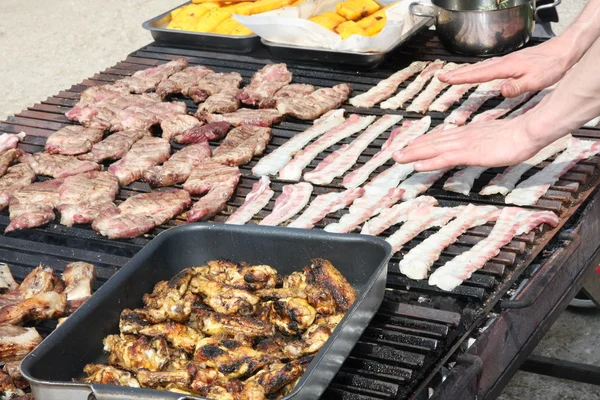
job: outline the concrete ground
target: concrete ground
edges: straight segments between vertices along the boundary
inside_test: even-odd
[[[0,47],[2,54],[0,61],[0,119],[17,112],[28,106],[62,90],[125,58],[127,54],[151,41],[151,35],[140,27],[142,22],[180,4],[184,0],[104,0],[100,1],[82,0],[1,0],[0,5]],[[563,358],[568,360],[600,364],[600,310],[568,310],[560,318],[535,351],[538,354]],[[519,372],[502,395],[501,400],[561,400],[572,399],[583,400],[600,398],[600,386],[583,385]],[[561,21],[554,28],[558,34],[573,20],[585,4],[585,0],[568,0],[558,7]]]

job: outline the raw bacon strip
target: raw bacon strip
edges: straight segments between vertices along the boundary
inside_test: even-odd
[[[416,121],[404,121],[402,127],[393,130],[389,138],[383,145],[381,150],[362,166],[358,169],[345,176],[343,180],[342,185],[347,188],[352,188],[360,186],[369,178],[370,174],[380,166],[386,163],[393,155],[397,151],[402,149],[411,141],[422,135],[429,129],[432,119],[428,116]]]
[[[331,146],[343,139],[351,135],[364,129],[372,123],[376,117],[372,116],[361,117],[356,114],[352,114],[343,124],[336,127],[324,134],[318,139],[303,150],[297,152],[293,159],[287,163],[283,169],[279,172],[279,177],[284,180],[297,181],[301,178],[302,170],[319,154]]]
[[[542,223],[546,223],[553,227],[557,226],[559,221],[557,215],[549,211],[530,211],[515,207],[507,207],[502,210],[497,222],[488,237],[478,243],[469,250],[452,259],[434,272],[429,279],[429,284],[438,287],[443,290],[452,291],[465,280],[470,278],[472,273],[482,268],[486,262],[497,255],[502,247],[511,241],[514,236],[526,233]]]
[[[262,158],[253,168],[252,172],[255,176],[274,175],[291,160],[294,153],[300,150],[313,139],[334,128],[340,125],[344,122],[344,109],[338,109],[329,112],[319,119],[314,122],[312,127],[301,133],[294,136],[281,146],[271,153]]]
[[[541,91],[533,97],[526,103],[506,117],[505,119],[512,119],[524,114],[528,111],[532,109],[540,103],[546,95],[550,93],[555,87],[555,85],[551,87]]]
[[[530,99],[533,95],[533,92],[528,92],[514,98],[505,98],[497,107],[474,116],[471,122],[473,123],[478,122],[495,120],[500,118],[507,114],[514,109],[514,108]]]
[[[396,188],[399,182],[406,178],[413,170],[413,164],[395,164],[375,177],[368,184],[364,186],[365,192],[363,196],[355,201],[349,209],[349,213],[343,216],[338,223],[334,223],[325,227],[325,230],[330,232],[345,233],[351,232],[361,224],[384,209],[389,208],[400,200],[404,191]]]
[[[26,136],[26,132],[21,132],[16,134],[3,133],[0,137],[0,153],[10,149],[16,148],[19,142],[23,140]]]
[[[365,234],[377,236],[393,225],[405,222],[410,212],[419,208],[439,205],[436,199],[430,196],[423,196],[395,205],[388,209],[384,210],[377,216],[365,223],[360,234]]]
[[[460,100],[464,94],[477,85],[475,84],[463,84],[459,85],[453,85],[444,93],[429,106],[429,111],[434,112],[445,112],[449,110],[452,106],[454,104]]]
[[[385,240],[392,245],[394,254],[402,249],[402,247],[420,233],[428,229],[435,227],[441,227],[445,225],[452,219],[458,215],[464,210],[464,206],[454,207],[450,208],[430,206],[416,209],[409,214],[405,223],[392,235]]]
[[[406,110],[407,111],[412,112],[425,113],[436,97],[449,85],[440,81],[437,77],[440,74],[451,71],[460,67],[460,65],[453,63],[447,63],[442,70],[437,71],[427,88],[422,92],[419,95]]]
[[[365,190],[362,188],[353,188],[340,193],[330,193],[319,195],[312,201],[307,209],[295,220],[290,223],[287,227],[297,228],[312,229],[316,223],[324,219],[327,215],[343,209],[347,207],[364,194]]]
[[[468,195],[475,181],[482,173],[488,169],[487,167],[467,167],[457,172],[446,181],[443,187],[444,190],[462,194],[464,195]]]
[[[543,149],[531,158],[517,165],[509,167],[502,173],[493,178],[488,185],[483,188],[480,192],[481,195],[486,195],[501,194],[505,196],[514,188],[523,174],[536,165],[566,149],[570,139],[572,137],[570,134],[560,139],[559,139]]]
[[[553,184],[564,174],[572,168],[575,164],[581,160],[586,159],[600,152],[600,141],[587,141],[574,138],[570,138],[567,149],[561,154],[549,165],[537,173],[521,183],[511,192],[506,197],[505,201],[507,204],[528,205],[532,205],[536,204],[540,197],[545,194],[549,187]]]
[[[483,206],[479,207],[469,204],[457,218],[441,228],[439,231],[426,239],[407,253],[400,262],[400,272],[408,277],[412,279],[426,279],[431,267],[439,258],[443,250],[453,243],[464,233],[469,229],[474,227],[483,225],[491,221],[495,221],[500,214],[500,210],[492,206]]]
[[[381,109],[397,109],[403,107],[404,103],[410,100],[420,92],[421,90],[434,75],[438,71],[444,66],[445,62],[437,60],[430,64],[403,90],[393,97],[381,103]]]
[[[258,224],[263,225],[276,226],[289,219],[302,210],[310,200],[310,197],[314,187],[310,184],[304,182],[296,184],[283,186],[282,193],[276,200],[272,212]]]
[[[418,61],[412,63],[407,67],[395,73],[388,78],[379,82],[376,86],[361,94],[354,97],[349,101],[353,106],[358,107],[370,108],[382,101],[387,99],[394,94],[399,85],[417,73],[421,72],[428,66],[429,62],[422,62]]]
[[[259,181],[254,184],[250,193],[248,193],[244,202],[225,222],[227,224],[233,224],[242,225],[249,221],[252,217],[268,204],[269,200],[273,197],[274,192],[270,187],[270,179],[264,175]]]
[[[589,128],[593,128],[597,127],[600,122],[600,117],[597,117],[595,118],[584,125],[583,127]]]
[[[403,116],[389,115],[385,115],[368,128],[350,144],[346,144],[328,156],[316,166],[314,170],[304,174],[304,180],[317,184],[328,184],[332,182],[334,178],[341,176],[355,164],[361,154],[369,145],[374,140],[381,134],[401,120]]]
[[[452,123],[460,126],[465,124],[469,117],[475,112],[487,101],[500,95],[501,94],[500,89],[505,80],[495,80],[493,81],[481,84],[469,97],[463,104],[456,109],[446,118],[444,122]]]

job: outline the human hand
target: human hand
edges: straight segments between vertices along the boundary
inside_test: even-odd
[[[569,51],[559,38],[554,38],[542,44],[521,50],[499,58],[494,58],[460,68],[438,76],[441,81],[454,85],[458,84],[487,82],[497,79],[506,79],[501,89],[502,95],[506,97],[516,97],[526,92],[537,91],[551,86],[559,81],[574,63],[569,55]]]
[[[414,167],[416,171],[430,171],[462,165],[492,167],[515,165],[528,159],[554,140],[537,134],[531,134],[527,128],[526,120],[522,118],[516,118],[512,120],[500,120],[475,123],[454,129],[439,131],[424,135],[409,143],[407,147],[393,155],[395,161],[402,164],[415,162]]]

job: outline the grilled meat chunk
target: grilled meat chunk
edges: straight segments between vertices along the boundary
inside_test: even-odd
[[[11,164],[17,160],[24,155],[23,150],[15,148],[16,149],[10,149],[5,151],[0,154],[0,177],[4,175]]]
[[[239,176],[237,177],[233,177],[225,181],[220,185],[211,189],[208,193],[195,203],[193,205],[187,213],[187,223],[206,220],[216,215],[225,209],[227,201],[231,198],[237,186],[239,180]]]
[[[25,396],[25,394],[22,390],[17,388],[14,383],[11,377],[7,374],[1,371],[0,372],[0,394],[2,399],[16,399],[20,397]]]
[[[305,96],[309,95],[315,91],[315,86],[308,84],[290,84],[283,87],[272,97],[268,99],[263,100],[260,104],[260,108],[275,108],[278,100],[280,100],[305,97]]]
[[[22,141],[26,136],[26,132],[21,132],[17,134],[3,133],[0,137],[0,153],[3,153],[11,149],[15,149],[20,141]]]
[[[245,87],[238,97],[244,104],[253,105],[258,105],[263,101],[272,97],[283,87],[292,81],[292,74],[287,70],[287,66],[284,64],[269,64],[254,74],[249,85]]]
[[[243,335],[250,338],[264,336],[271,336],[275,333],[274,326],[251,317],[234,317],[204,310],[193,309],[189,324],[193,324],[203,331],[203,333],[210,336],[217,336],[234,337],[238,335]]]
[[[219,114],[201,112],[197,113],[197,117],[209,123],[222,122],[227,122],[236,127],[244,125],[249,125],[263,127],[268,127],[280,121],[283,117],[276,109],[247,109],[243,108],[231,113]]]
[[[224,113],[230,113],[235,111],[240,107],[240,102],[237,97],[241,90],[237,87],[231,87],[223,90],[216,94],[212,95],[203,103],[198,108],[198,112],[217,113],[221,114]]]
[[[35,180],[36,175],[28,164],[19,164],[9,167],[5,175],[0,178],[0,210],[8,206],[9,200],[12,194],[27,186]]]
[[[22,359],[41,343],[42,338],[36,330],[35,328],[30,328],[8,325],[0,325],[0,362],[20,361]]]
[[[148,309],[158,310],[165,314],[167,318],[171,319],[177,322],[184,322],[188,320],[191,312],[192,306],[197,297],[187,292],[191,285],[191,281],[192,277],[188,270],[183,270],[169,281],[163,281],[155,285],[153,292],[144,296],[144,303]]]
[[[314,324],[307,329],[303,334],[301,339],[292,341],[284,347],[283,352],[290,358],[294,359],[310,354],[318,352],[329,338],[333,329],[330,328],[324,325]]]
[[[17,361],[15,362],[8,362],[4,364],[3,371],[10,376],[13,381],[14,385],[19,389],[24,389],[29,388],[30,384],[28,383],[30,382],[25,379],[20,370],[20,366],[21,362]]]
[[[269,315],[269,321],[274,325],[284,334],[291,335],[295,335],[306,330],[314,322],[316,315],[316,311],[305,299],[299,298],[287,298],[273,301]]]
[[[303,120],[314,120],[329,111],[337,108],[346,101],[351,91],[350,85],[346,84],[342,84],[329,88],[323,88],[315,91],[307,96],[282,98],[277,99],[276,104],[276,109],[283,115],[290,115]]]
[[[214,123],[210,123],[203,125],[198,125],[174,137],[175,142],[182,144],[199,143],[209,141],[214,141],[219,140],[226,136],[231,126],[228,122],[216,122]]]
[[[208,262],[206,266],[198,267],[194,268],[194,272],[212,280],[223,283],[234,288],[246,290],[252,290],[268,288],[274,288],[277,284],[278,280],[277,271],[273,268],[267,265],[258,265],[252,266],[245,263],[236,264],[225,260],[214,260]]]
[[[106,160],[117,160],[123,157],[138,140],[150,135],[149,131],[137,130],[128,130],[126,131],[116,132],[105,139],[93,145],[90,152],[78,156],[79,159],[99,163]]]
[[[100,171],[93,171],[66,178],[59,189],[59,199],[56,206],[57,210],[61,212],[61,224],[68,226],[75,224],[89,223],[96,219],[103,211],[114,207],[113,202],[119,190],[119,181],[114,175],[108,172]]]
[[[170,141],[175,137],[182,134],[190,129],[195,127],[199,127],[203,125],[198,119],[192,116],[188,115],[179,115],[172,118],[164,120],[161,124],[162,134],[162,138]]]
[[[142,328],[139,332],[140,334],[152,337],[161,336],[165,338],[173,347],[184,350],[189,353],[193,353],[198,341],[204,336],[188,326],[169,321],[161,324],[158,324]]]
[[[173,74],[167,79],[160,81],[156,90],[157,94],[164,98],[165,97],[172,94],[180,93],[187,97],[189,89],[199,84],[206,75],[213,72],[213,71],[203,66],[189,66],[186,68]]]
[[[63,273],[63,279],[66,283],[66,287],[63,293],[67,295],[68,309],[69,312],[73,312],[92,296],[92,288],[96,278],[96,270],[94,265],[83,262],[73,262],[68,264]]]
[[[45,151],[52,154],[75,155],[86,153],[92,149],[93,145],[101,141],[105,132],[102,129],[88,128],[81,126],[67,126],[52,134],[47,140],[45,146]]]
[[[308,270],[306,272],[309,277],[313,279],[315,284],[329,290],[332,294],[334,298],[339,311],[347,311],[355,300],[356,298],[356,291],[345,278],[329,261],[322,259],[314,259]]]
[[[197,104],[206,100],[206,99],[223,91],[237,89],[243,80],[240,74],[236,72],[228,73],[218,73],[212,72],[203,77],[200,81],[188,90],[188,96],[192,98]]]
[[[134,372],[140,369],[146,369],[150,371],[160,371],[169,363],[169,349],[166,340],[160,337],[150,339],[144,336],[137,337],[133,336],[108,335],[104,340],[104,350],[109,353],[109,363],[117,367]]]
[[[157,192],[145,193],[133,196],[129,198],[118,207],[105,211],[95,219],[92,225],[93,229],[105,236],[112,239],[117,238],[132,238],[147,232],[156,226],[163,224],[176,216],[185,210],[190,205],[191,201],[190,195],[184,190],[174,189],[166,192]]]
[[[165,139],[148,136],[141,139],[134,144],[126,155],[120,160],[110,166],[108,171],[117,176],[121,185],[127,185],[141,178],[146,170],[158,164],[165,162],[170,157],[170,143]]]
[[[43,225],[55,219],[54,208],[58,201],[60,196],[59,191],[60,187],[63,183],[63,179],[56,179],[47,181],[35,183],[25,187],[12,194],[9,201],[9,212],[11,221],[5,231],[7,233],[12,231],[35,227]]]
[[[264,354],[258,352],[249,347],[244,346],[239,342],[227,339],[221,340],[214,338],[204,338],[198,344],[197,349],[194,355],[194,359],[199,362],[205,363],[208,367],[215,368],[229,379],[239,378],[248,376],[269,363],[273,361],[273,358]]]
[[[138,310],[125,309],[121,312],[119,324],[119,329],[122,334],[139,334],[141,330],[150,326],[152,324],[146,320],[143,313]]]
[[[6,264],[0,262],[0,293],[4,293],[12,291],[18,289],[19,285],[17,283],[14,279],[10,270],[10,267]]]
[[[265,354],[268,354],[280,360],[289,358],[288,354],[284,352],[284,350],[288,343],[288,341],[286,337],[278,335],[271,336],[259,339],[255,344],[254,349]]]
[[[99,164],[89,161],[82,161],[72,156],[43,153],[37,153],[33,154],[25,154],[20,158],[20,162],[28,164],[36,175],[43,175],[55,178],[65,178],[69,176],[96,170],[101,170],[102,168]]]
[[[48,292],[37,294],[18,303],[5,306],[0,309],[0,324],[10,324],[17,325],[31,320],[48,319],[56,318],[63,315],[67,309],[67,302],[66,295],[52,291]]]
[[[177,72],[182,70],[188,66],[188,61],[184,58],[177,58],[167,63],[151,68],[135,72],[132,76],[116,81],[114,86],[118,88],[120,87],[128,89],[132,93],[142,93],[155,90],[159,84]]]
[[[259,298],[247,291],[234,288],[225,284],[207,279],[205,276],[197,275],[190,280],[189,289],[192,293],[204,295],[203,301],[206,305],[210,306],[213,310],[222,314],[231,315],[236,314],[245,315],[249,315],[253,313],[256,305],[259,303]]]
[[[139,382],[129,372],[118,369],[112,366],[100,364],[89,364],[84,367],[84,372],[89,376],[80,381],[87,383],[92,383],[131,387],[138,388],[140,387]]]
[[[172,186],[186,181],[189,177],[193,169],[201,164],[203,160],[211,157],[211,150],[207,142],[187,146],[173,155],[161,166],[155,166],[145,171],[143,175],[144,181],[148,182],[151,186],[158,187]]]
[[[192,383],[191,381],[190,388],[195,392],[204,395],[207,393],[208,387],[212,384],[217,381],[227,381],[224,375],[216,369],[210,368],[206,368],[203,363],[190,362],[187,366],[186,370],[192,378]]]
[[[7,293],[0,295],[0,307],[2,307],[10,304],[14,304],[38,294],[54,290],[60,292],[62,288],[60,283],[53,275],[53,269],[40,265],[25,277],[20,286]]]
[[[251,160],[253,156],[257,156],[262,154],[271,138],[271,129],[267,128],[251,126],[241,126],[230,131],[227,136],[218,148],[214,150],[213,159],[214,161],[233,166],[246,164]]]
[[[295,298],[299,298],[306,299],[307,295],[304,291],[293,288],[287,288],[277,288],[265,289],[257,290],[254,294],[259,297],[264,301],[269,301],[283,299]]]
[[[172,384],[176,387],[186,387],[190,385],[191,377],[187,370],[167,371],[157,371],[155,372],[142,369],[137,372],[136,376],[138,381],[142,387],[153,388],[158,388],[164,385]]]
[[[271,364],[264,368],[247,381],[255,382],[261,386],[266,394],[271,394],[278,391],[288,384],[294,381],[304,373],[304,366],[297,361],[292,361],[285,364],[281,363],[277,363]]]

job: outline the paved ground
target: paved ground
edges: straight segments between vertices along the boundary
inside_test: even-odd
[[[130,52],[149,42],[152,37],[140,27],[142,22],[183,2],[183,0],[105,0],[101,1],[53,0],[1,0],[0,5],[0,48],[3,56],[0,62],[0,120],[28,106],[72,85],[121,60]],[[600,310],[576,311],[569,310],[563,314],[547,336],[537,348],[535,353],[572,360],[600,364]],[[600,387],[596,386],[576,384],[519,372],[502,395],[501,400],[559,400],[572,399],[583,400],[600,398]],[[585,0],[569,0],[559,7],[561,21],[554,29],[558,33],[576,17]]]

